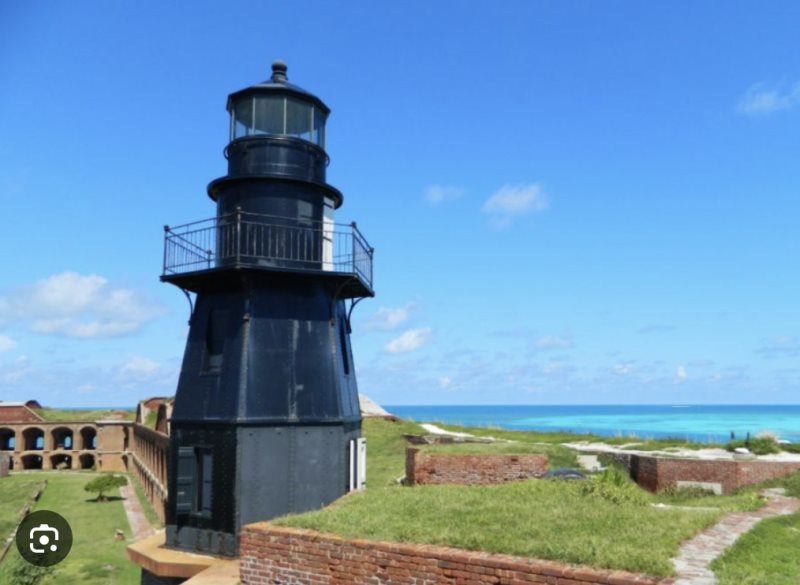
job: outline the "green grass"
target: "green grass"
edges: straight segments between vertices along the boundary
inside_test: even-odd
[[[586,482],[532,480],[495,486],[424,486],[405,489],[394,481],[403,474],[405,445],[402,435],[425,432],[412,423],[394,423],[383,420],[366,420],[363,431],[368,441],[368,490],[343,499],[323,510],[276,520],[277,524],[315,529],[348,537],[445,545],[474,550],[481,550],[663,575],[674,573],[669,559],[676,554],[680,543],[716,521],[727,511],[755,509],[763,503],[752,492],[720,497],[684,493],[653,495],[632,484],[612,488],[591,490]],[[534,452],[538,449],[560,454],[565,448],[560,445],[535,443],[531,438],[541,439],[540,433],[461,428],[453,429],[519,441],[511,444],[451,444],[421,447],[435,452]],[[714,510],[659,509],[649,505],[658,502],[682,506],[714,507]],[[608,496],[625,495],[615,502]]]
[[[752,530],[738,539],[734,545],[712,563],[712,568],[718,577],[719,585],[796,585],[800,581],[800,515],[796,514],[768,519],[761,522]],[[771,487],[785,487],[787,496],[800,497],[800,472],[765,484]]]
[[[45,408],[34,410],[48,422],[93,422],[98,420],[111,419],[133,421],[135,417],[135,412],[131,411],[118,409],[96,410],[76,410]]]
[[[645,572],[656,575],[670,575],[673,571],[669,559],[676,554],[680,543],[719,519],[721,512],[701,512],[653,508],[646,505],[617,505],[599,498],[581,495],[578,482],[532,480],[495,486],[428,486],[413,488],[370,489],[342,500],[325,510],[279,519],[276,523],[367,539],[439,544],[467,549],[534,557],[601,567]]]
[[[536,444],[527,442],[515,441],[513,442],[483,443],[459,443],[435,445],[423,445],[419,447],[422,451],[440,453],[473,454],[527,454],[534,453],[548,455],[549,468],[570,467],[577,467],[576,452],[560,445]]]
[[[365,418],[362,425],[362,433],[367,439],[367,482],[370,487],[383,487],[397,484],[397,480],[405,475],[405,451],[407,444],[403,437],[404,434],[422,434],[426,433],[419,425],[407,422],[395,422],[383,419]]]
[[[24,508],[33,498],[40,485],[44,484],[44,478],[33,475],[19,475],[13,474],[5,478],[0,479],[0,542],[10,535],[17,525],[21,513]]]
[[[120,529],[130,538],[130,531],[121,500],[100,503],[90,502],[92,495],[83,490],[83,486],[98,474],[83,472],[41,472],[34,475],[38,479],[48,479],[48,485],[34,509],[53,510],[64,516],[70,524],[73,532],[73,546],[68,558],[55,566],[53,573],[44,577],[39,585],[81,584],[86,585],[139,585],[140,569],[127,560],[125,549],[128,543],[114,541],[115,530]],[[23,563],[14,546],[0,568],[0,583],[9,583],[8,573],[15,563]]]
[[[158,413],[156,409],[151,409],[147,414],[144,421],[144,425],[149,428],[155,429],[157,421],[157,417]]]
[[[719,585],[797,585],[800,581],[800,514],[768,519],[761,522],[753,529],[741,538],[720,557],[712,563],[712,568],[718,577]]]

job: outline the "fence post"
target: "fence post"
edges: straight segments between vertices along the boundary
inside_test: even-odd
[[[236,219],[236,227],[235,232],[236,236],[235,240],[236,260],[236,264],[239,265],[240,263],[241,237],[241,219],[242,211],[240,206],[237,206],[235,211]]]
[[[166,274],[167,268],[167,246],[169,241],[168,236],[170,229],[168,225],[163,225],[164,233],[164,246],[163,257],[162,274]]]

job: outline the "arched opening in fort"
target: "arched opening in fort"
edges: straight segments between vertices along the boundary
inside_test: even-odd
[[[23,430],[24,446],[24,450],[28,451],[35,450],[44,450],[44,443],[45,433],[41,428],[35,427],[31,427]]]
[[[57,454],[51,456],[51,465],[53,469],[61,470],[72,469],[72,456],[65,454]]]
[[[22,469],[29,470],[42,469],[43,465],[43,460],[42,456],[33,454],[21,456]]]
[[[95,468],[95,455],[87,453],[80,455],[79,460],[80,464],[80,468],[84,470],[89,470]]]
[[[14,470],[14,466],[15,460],[14,462],[14,457],[9,457],[9,470],[12,471]]]
[[[5,451],[11,451],[15,450],[16,440],[15,433],[13,429],[7,428],[0,428],[0,450]]]
[[[97,432],[95,428],[91,427],[85,427],[80,430],[81,438],[81,450],[92,450],[96,449],[97,437]]]
[[[73,431],[66,427],[57,427],[51,431],[54,449],[62,449],[71,450],[73,447]]]

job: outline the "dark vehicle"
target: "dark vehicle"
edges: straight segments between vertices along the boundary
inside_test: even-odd
[[[578,469],[566,468],[558,468],[548,471],[542,478],[549,479],[581,480],[586,478],[585,474]]]

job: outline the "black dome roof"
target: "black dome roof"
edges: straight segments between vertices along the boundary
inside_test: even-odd
[[[322,100],[315,95],[294,84],[289,83],[286,73],[287,71],[287,65],[282,61],[279,60],[272,63],[272,75],[270,79],[258,84],[256,84],[228,95],[227,109],[231,110],[231,103],[242,97],[249,95],[259,95],[274,93],[288,94],[299,98],[304,101],[310,102],[314,104],[323,111],[326,115],[330,113],[330,110]]]

